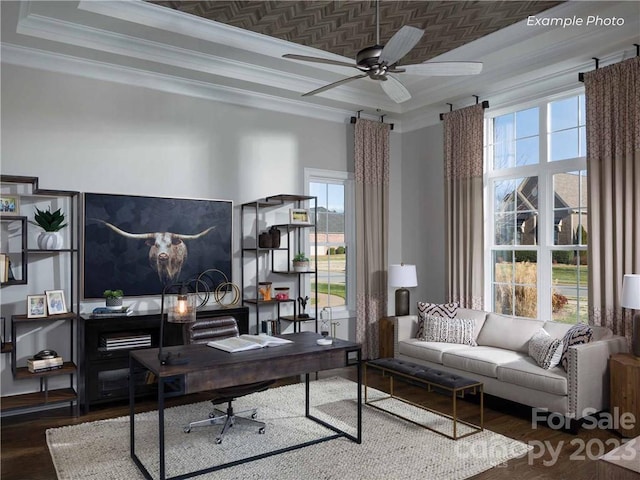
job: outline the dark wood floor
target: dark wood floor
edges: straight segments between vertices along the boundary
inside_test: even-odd
[[[566,479],[597,480],[595,458],[605,451],[610,451],[623,440],[614,432],[600,428],[580,429],[576,436],[566,431],[552,429],[545,425],[540,425],[534,429],[531,424],[531,409],[495,398],[485,396],[485,428],[512,438],[527,442],[534,446],[533,455],[517,459],[473,477],[474,480],[549,479],[557,480]],[[51,480],[57,478],[45,440],[45,431],[50,428],[127,415],[128,407],[125,403],[95,410],[77,418],[70,416],[68,408],[39,413],[2,418],[0,462],[0,479],[5,480]],[[450,404],[450,398],[436,393],[426,393],[425,389],[396,382],[395,393],[418,403],[425,403],[446,410]],[[477,400],[468,397],[465,401],[459,402],[461,415],[472,420],[478,411]],[[168,400],[169,406],[207,400],[209,395],[200,394]],[[387,380],[369,370],[369,385],[386,390]],[[353,368],[322,373],[322,377],[338,375],[354,379]],[[155,401],[140,402],[140,411],[155,409]],[[297,379],[287,379],[278,384],[292,383]],[[552,451],[557,455],[555,461]]]

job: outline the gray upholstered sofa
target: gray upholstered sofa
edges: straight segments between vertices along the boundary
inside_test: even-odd
[[[528,354],[528,341],[542,326],[552,337],[562,338],[571,325],[548,321],[508,317],[488,312],[459,308],[455,317],[474,320],[474,333],[477,346],[452,343],[428,342],[415,338],[418,325],[418,317],[414,315],[394,317],[394,357],[482,381],[486,393],[530,406],[561,414],[570,419],[578,419],[595,412],[607,409],[609,393],[608,361],[611,354],[628,351],[626,339],[612,334],[608,328],[594,326],[592,342],[569,347],[567,372],[560,365],[547,370],[540,367]]]

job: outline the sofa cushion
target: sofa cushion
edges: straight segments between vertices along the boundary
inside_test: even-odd
[[[485,346],[471,347],[461,350],[455,350],[444,352],[442,356],[442,361],[443,365],[470,372],[495,378],[497,378],[497,370],[498,366],[515,361],[527,356],[525,354],[509,350]]]
[[[416,334],[416,338],[422,338],[424,333],[423,328],[425,317],[428,315],[446,318],[455,318],[459,303],[456,302],[443,304],[439,304],[424,302],[417,302],[418,314],[418,328]]]
[[[474,323],[474,340],[476,340],[484,324],[486,319],[487,313],[486,311],[470,309],[459,307],[456,312],[456,318],[471,319]]]
[[[424,320],[422,341],[431,342],[439,342],[463,344],[473,346],[477,345],[474,338],[474,330],[475,322],[469,319],[455,318],[444,318],[430,315],[426,315]]]
[[[567,372],[568,360],[568,349],[570,346],[588,343],[593,339],[593,331],[591,327],[583,323],[578,323],[580,324],[573,325],[567,332],[563,338],[563,349],[560,363],[563,369]]]
[[[532,335],[543,326],[544,322],[540,320],[509,317],[493,313],[488,313],[482,329],[479,334],[477,340],[478,345],[490,346],[519,352],[528,353],[528,342]]]
[[[461,344],[457,344],[438,342],[427,342],[413,338],[403,340],[398,342],[398,353],[404,355],[438,364],[442,364],[442,356],[444,352],[470,348],[474,348]]]
[[[500,365],[497,369],[497,378],[501,381],[557,395],[568,395],[568,384],[566,374],[559,366],[547,370],[543,369],[536,364],[534,360],[528,357],[525,357],[506,364]]]
[[[563,344],[561,339],[551,337],[543,328],[534,333],[529,342],[529,355],[538,365],[544,369],[549,369],[557,366],[560,361],[563,349]]]

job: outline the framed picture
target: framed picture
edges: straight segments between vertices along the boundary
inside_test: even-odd
[[[310,221],[309,210],[305,209],[290,209],[290,224],[295,224],[310,225],[311,223]]]
[[[161,294],[165,286],[197,278],[202,272],[212,269],[221,270],[231,282],[232,274],[232,264],[233,202],[223,200],[188,199],[89,193],[84,193],[84,230],[83,295],[84,299],[101,298],[105,290],[116,287],[123,290],[127,296],[144,296]],[[214,279],[213,290],[226,281],[221,274]]]
[[[46,296],[47,304],[49,315],[53,315],[67,313],[67,310],[63,290],[51,290],[45,292]]]
[[[19,215],[19,206],[20,200],[19,196],[13,195],[2,195],[0,198],[0,214],[5,215]]]
[[[27,295],[27,318],[39,318],[47,316],[47,299],[46,295]]]

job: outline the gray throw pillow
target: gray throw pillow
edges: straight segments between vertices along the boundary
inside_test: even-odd
[[[424,320],[427,315],[445,318],[455,318],[457,311],[459,307],[459,303],[457,302],[443,304],[439,304],[424,302],[417,302],[418,314],[419,315],[418,322],[418,328],[416,334],[416,338],[421,339],[424,334]]]
[[[551,337],[544,329],[541,329],[533,335],[529,341],[529,356],[535,360],[538,365],[544,369],[549,369],[559,365],[563,349],[563,344],[562,340]]]
[[[445,318],[427,315],[424,320],[424,332],[421,339],[430,342],[440,342],[462,344],[473,346],[477,346],[474,336],[474,329],[475,323],[472,319],[449,318]]]

